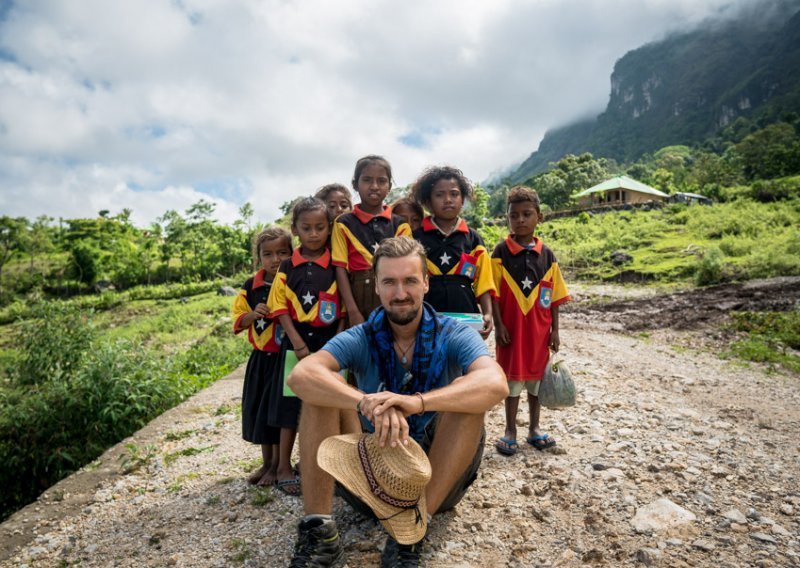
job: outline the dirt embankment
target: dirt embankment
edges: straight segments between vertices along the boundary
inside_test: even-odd
[[[659,329],[696,330],[725,320],[732,311],[788,311],[800,306],[800,277],[782,277],[693,289],[669,294],[659,294],[651,290],[633,297],[620,296],[620,290],[615,287],[591,286],[591,294],[579,294],[577,303],[567,309],[575,319],[590,319],[613,324],[616,329],[634,331]],[[603,294],[604,289],[610,293]]]
[[[689,299],[632,290],[639,298],[620,297],[618,289],[606,288],[605,301],[579,301],[563,310],[563,356],[570,365],[580,391],[577,406],[561,411],[542,410],[542,426],[559,441],[555,451],[539,452],[523,443],[520,453],[508,459],[493,452],[493,440],[503,432],[503,408],[494,408],[487,417],[488,440],[480,477],[458,508],[432,521],[425,556],[429,566],[717,566],[800,566],[800,377],[768,373],[756,366],[745,366],[720,360],[713,351],[688,349],[706,331],[689,331],[714,318],[682,314],[691,305],[724,316],[723,302],[732,302],[730,309],[755,309],[755,305],[775,306],[770,297],[797,297],[796,281],[765,288],[757,282],[729,292],[692,291]],[[141,447],[155,444],[154,457],[132,474],[121,474],[118,456],[127,452],[122,445],[109,451],[92,471],[81,472],[50,489],[43,498],[0,526],[2,565],[161,566],[283,566],[290,559],[296,521],[302,513],[301,502],[293,497],[255,493],[243,480],[259,451],[241,441],[239,419],[234,409],[240,400],[240,373],[218,383],[163,416],[129,440]],[[359,518],[337,498],[335,508],[350,567],[376,565],[385,536],[379,525]],[[529,424],[525,403],[517,420],[520,437]],[[628,330],[651,329],[647,337]]]

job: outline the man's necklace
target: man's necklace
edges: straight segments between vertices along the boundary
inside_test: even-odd
[[[399,343],[395,339],[395,343],[397,350],[401,352],[401,364],[405,366],[408,364],[408,360],[407,355],[409,351],[415,344],[415,339],[404,349],[402,349]]]

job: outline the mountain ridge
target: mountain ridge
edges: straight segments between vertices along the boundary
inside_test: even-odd
[[[680,144],[689,145],[702,143],[742,116],[769,124],[787,113],[800,111],[800,1],[770,3],[769,16],[754,17],[749,10],[736,19],[712,24],[647,44],[628,52],[617,61],[611,75],[611,88],[607,108],[594,119],[584,120],[547,132],[536,150],[509,175],[511,183],[523,182],[566,155],[586,152],[623,162],[632,162],[665,146]]]

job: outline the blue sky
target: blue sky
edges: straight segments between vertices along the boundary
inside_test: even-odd
[[[0,213],[9,215],[69,217],[92,216],[102,209],[132,208],[134,221],[144,226],[169,209],[184,210],[202,197],[216,202],[219,219],[232,221],[245,200],[252,203],[260,221],[273,221],[282,202],[331,182],[349,183],[356,158],[369,153],[382,153],[392,162],[398,186],[410,183],[428,164],[453,164],[477,182],[526,158],[547,129],[602,111],[608,98],[610,73],[616,60],[629,50],[712,17],[733,13],[744,0],[495,0],[448,0],[440,2],[234,0],[153,0],[125,3],[96,0],[0,2]]]

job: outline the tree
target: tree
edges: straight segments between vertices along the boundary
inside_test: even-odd
[[[562,208],[569,204],[572,195],[581,190],[586,189],[601,182],[610,177],[610,162],[604,158],[595,159],[591,153],[584,153],[579,156],[569,154],[553,165],[551,169],[526,181],[525,184],[537,190],[542,202],[554,209]]]
[[[252,230],[251,225],[252,219],[254,215],[254,208],[249,202],[245,202],[239,209],[239,214],[240,218],[237,222],[244,226],[249,233]]]
[[[0,219],[0,296],[2,296],[2,271],[5,265],[15,256],[19,254],[24,250],[27,233],[27,220],[21,217],[15,218],[8,216],[2,216]]]
[[[734,149],[741,158],[744,174],[748,180],[757,179],[769,179],[794,174],[800,172],[800,142],[794,129],[789,123],[775,123],[745,137]]]
[[[50,226],[54,219],[45,215],[41,215],[31,224],[26,247],[30,259],[29,272],[33,276],[34,268],[34,260],[36,256],[48,253],[55,248],[52,239],[52,230]]]
[[[491,194],[487,204],[489,216],[494,218],[504,216],[506,215],[507,204],[506,201],[509,189],[510,189],[508,185],[503,185],[496,188]]]
[[[484,220],[488,215],[489,211],[488,207],[489,195],[478,183],[474,187],[473,198],[465,210],[463,215],[469,225],[474,228],[477,229],[483,226]]]

